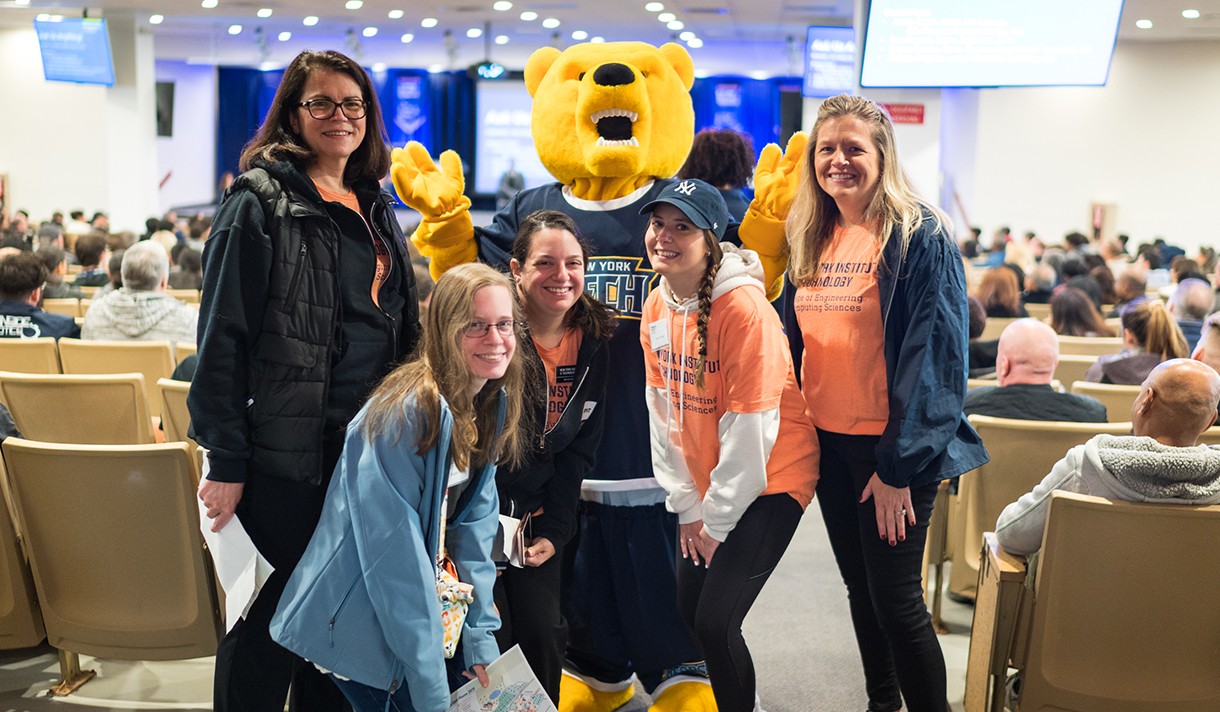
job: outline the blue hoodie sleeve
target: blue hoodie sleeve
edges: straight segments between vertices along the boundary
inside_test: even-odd
[[[463,514],[445,530],[447,552],[457,569],[459,580],[474,585],[473,597],[461,635],[465,670],[476,664],[486,665],[496,659],[500,653],[494,634],[500,627],[500,619],[494,604],[493,591],[496,575],[495,566],[491,556],[499,521],[499,503],[495,480],[495,466],[491,465],[480,477],[478,487]]]

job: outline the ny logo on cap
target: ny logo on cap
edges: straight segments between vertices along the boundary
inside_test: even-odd
[[[676,191],[683,194],[689,196],[694,192],[697,186],[693,183],[689,181],[683,181],[673,189]]]

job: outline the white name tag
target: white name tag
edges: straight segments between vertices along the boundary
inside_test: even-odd
[[[582,423],[590,417],[594,410],[597,404],[596,402],[586,402],[583,407],[581,418]]]
[[[661,319],[648,324],[650,342],[652,351],[656,351],[670,346],[668,323],[667,319]]]

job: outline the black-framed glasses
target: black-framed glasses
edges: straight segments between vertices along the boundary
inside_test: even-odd
[[[368,105],[367,101],[356,99],[346,99],[339,103],[326,99],[321,98],[302,102],[298,105],[307,109],[309,113],[314,119],[325,120],[332,118],[340,106],[345,117],[350,120],[357,120],[365,117]]]
[[[462,332],[464,336],[471,338],[480,338],[486,336],[493,326],[500,335],[507,336],[515,334],[516,321],[512,320],[505,320],[493,323],[477,321],[469,323],[464,327]]]

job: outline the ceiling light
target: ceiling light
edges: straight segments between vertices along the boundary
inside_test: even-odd
[[[595,36],[590,39],[591,43],[599,44],[605,42],[605,38],[601,36]]]
[[[445,67],[443,64],[437,63],[428,66],[427,71],[432,74],[440,73],[445,71]]]
[[[15,0],[15,5],[20,6],[27,6],[30,4],[30,0]]]
[[[216,8],[218,5],[218,0],[202,0],[201,7],[208,9]]]
[[[159,14],[154,14],[149,17],[149,23],[155,25],[161,24],[164,20],[164,16]]]
[[[374,26],[367,26],[362,31],[362,35],[367,38],[375,37],[378,33],[378,28]]]
[[[675,20],[667,23],[667,28],[673,31],[684,30],[685,26],[683,22],[678,20]]]
[[[497,35],[494,40],[497,45],[504,45],[508,43],[511,39],[506,35]]]
[[[292,35],[291,31],[283,31],[278,34],[277,39],[282,42],[285,42],[291,39]]]
[[[1135,24],[1137,28],[1142,29],[1152,29],[1153,25],[1152,21],[1147,19],[1141,19],[1137,20]]]
[[[587,32],[583,30],[574,30],[571,34],[571,39],[575,40],[580,41],[586,40],[589,36]]]
[[[683,31],[679,36],[680,39],[684,41],[688,41],[697,36],[693,31]]]
[[[414,34],[410,33],[405,33],[401,36],[400,41],[406,45],[414,40]]]
[[[549,29],[553,29],[559,27],[561,23],[558,19],[554,18],[546,18],[541,23],[543,27]]]
[[[1196,9],[1186,9],[1181,12],[1182,17],[1188,19],[1198,19],[1201,15],[1200,11]]]
[[[228,30],[228,34],[233,35],[239,35],[242,31],[242,25],[238,24],[234,24],[229,26]]]
[[[358,10],[362,8],[363,4],[363,0],[346,0],[345,8],[349,10]]]
[[[764,80],[769,79],[771,75],[768,72],[759,70],[760,71],[753,71],[749,73],[750,77],[757,80]]]
[[[688,47],[696,49],[703,47],[703,42],[699,37],[695,37],[687,41]]]
[[[438,26],[438,20],[435,18],[429,17],[427,18],[423,18],[420,23],[422,27],[427,28],[432,28]]]
[[[387,15],[389,19],[401,19],[405,14],[403,10],[398,9],[389,11]]]
[[[373,72],[378,73],[386,72],[387,66],[384,62],[379,62],[373,64],[371,68]]]
[[[536,20],[538,16],[538,13],[531,11],[525,11],[520,14],[520,19],[527,22]]]
[[[467,37],[473,39],[481,37],[483,33],[482,29],[477,27],[467,28],[466,35]]]
[[[507,0],[499,0],[493,4],[493,9],[500,12],[506,11],[512,8],[513,4]]]
[[[303,18],[303,24],[306,26],[314,26],[318,24],[319,20],[318,16],[307,16]]]
[[[268,18],[272,16],[273,10],[269,8],[262,8],[257,11],[256,16],[260,18]]]
[[[664,5],[660,2],[649,2],[645,4],[644,9],[649,12],[659,12],[664,9]]]
[[[657,20],[663,23],[667,23],[672,21],[676,19],[676,15],[670,12],[664,12],[657,15]]]

